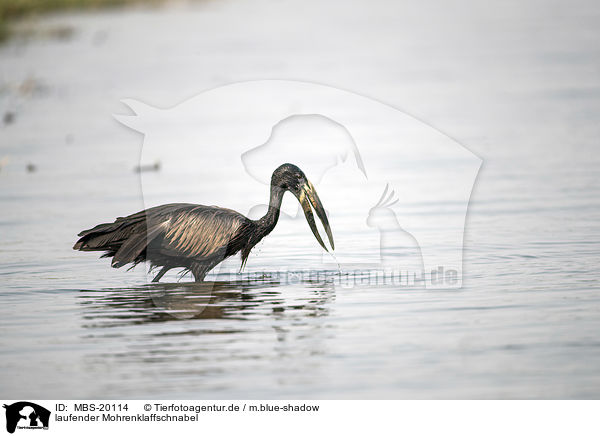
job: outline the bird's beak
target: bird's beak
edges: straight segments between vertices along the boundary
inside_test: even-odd
[[[325,211],[314,187],[310,181],[307,181],[301,189],[297,197],[301,205],[308,223],[312,232],[317,240],[324,249],[328,251],[324,243],[317,230],[313,214],[311,209],[311,205],[315,210],[317,215],[321,221],[326,232],[333,251],[335,248],[331,230]]]

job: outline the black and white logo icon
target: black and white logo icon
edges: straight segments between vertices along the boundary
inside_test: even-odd
[[[43,407],[31,402],[22,401],[7,405],[2,405],[6,410],[6,430],[10,433],[14,433],[16,429],[48,429],[49,421],[51,412]]]

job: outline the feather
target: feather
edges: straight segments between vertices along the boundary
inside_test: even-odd
[[[164,232],[166,225],[163,223],[148,229],[148,231],[139,232],[127,238],[113,256],[111,267],[118,268],[129,263],[135,262],[138,257],[147,246],[149,244],[162,233]]]
[[[112,258],[111,265],[116,269],[128,264],[135,265],[146,260],[150,261],[153,267],[163,267],[157,275],[158,279],[171,268],[182,267],[193,272],[196,278],[202,277],[219,262],[240,250],[243,245],[240,230],[247,227],[250,222],[246,217],[232,210],[213,206],[186,204],[168,204],[141,211],[126,217],[119,217],[112,223],[104,223],[79,233],[80,238],[72,248],[82,251],[103,251],[102,257]]]

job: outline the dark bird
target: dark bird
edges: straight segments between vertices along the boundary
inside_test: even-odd
[[[252,220],[235,211],[220,207],[181,203],[161,205],[124,217],[117,218],[113,223],[100,224],[79,234],[80,238],[73,248],[82,251],[104,251],[103,257],[112,257],[112,266],[118,268],[127,264],[134,266],[147,260],[154,267],[162,267],[152,281],[157,282],[171,268],[183,268],[190,271],[197,282],[202,281],[207,273],[226,258],[241,251],[242,269],[245,264],[252,248],[273,230],[278,220],[284,192],[289,191],[299,200],[310,228],[320,245],[328,251],[317,230],[311,206],[321,221],[333,250],[334,244],[331,229],[323,206],[312,184],[297,166],[288,163],[280,166],[273,173],[271,180],[269,208],[265,216],[257,220]]]

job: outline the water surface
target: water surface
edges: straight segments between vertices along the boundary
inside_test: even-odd
[[[0,127],[0,157],[9,159],[0,172],[0,391],[3,398],[28,398],[599,398],[600,394],[600,290],[597,266],[600,259],[600,190],[598,140],[600,136],[599,9],[597,3],[508,2],[494,10],[462,2],[425,9],[420,3],[352,4],[260,1],[249,4],[227,1],[164,8],[53,16],[39,22],[44,26],[71,26],[75,30],[69,40],[40,36],[30,40],[14,39],[0,48],[0,110],[14,112],[15,120]],[[285,223],[252,254],[248,268],[264,274],[254,280],[226,283],[217,274],[209,285],[196,285],[172,275],[166,284],[147,286],[144,269],[114,270],[94,255],[70,250],[79,230],[143,208],[139,178],[135,172],[142,136],[115,123],[110,114],[125,111],[118,100],[131,96],[162,107],[172,106],[202,90],[231,82],[267,78],[307,80],[349,89],[399,107],[454,137],[485,160],[474,190],[466,227],[463,289],[427,291],[421,287],[369,286],[343,287],[336,284],[337,268],[325,269],[320,280],[281,281],[274,273],[283,267],[309,268],[313,254],[287,248],[297,243],[314,244],[303,223]],[[227,206],[236,193],[225,189],[221,205]]]

